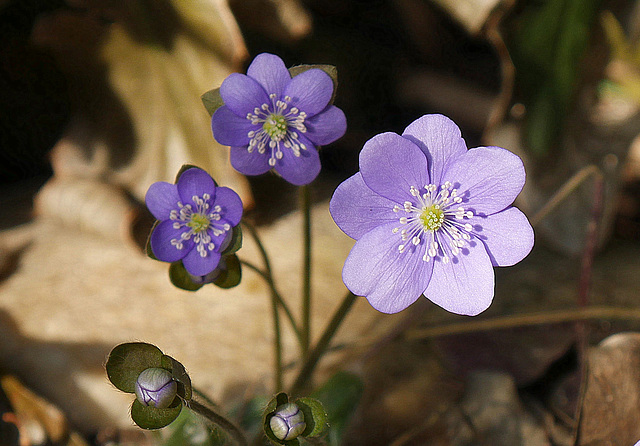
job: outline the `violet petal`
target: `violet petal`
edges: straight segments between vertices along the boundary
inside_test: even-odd
[[[238,194],[228,187],[219,187],[216,189],[215,204],[222,207],[221,215],[231,226],[235,226],[240,223],[243,211],[243,204]]]
[[[178,179],[177,186],[178,193],[183,204],[191,203],[195,212],[195,204],[192,197],[196,196],[202,198],[204,194],[209,194],[210,200],[214,200],[216,187],[214,182],[210,175],[202,169],[196,168],[190,168],[181,174],[180,178]]]
[[[458,189],[459,193],[465,200],[465,207],[471,209],[475,214],[488,215],[502,210],[511,205],[523,187],[525,179],[525,172],[523,164],[519,157],[506,149],[495,147],[479,147],[468,150],[463,156],[456,159],[443,174],[443,180],[448,180]]]
[[[268,163],[270,155],[268,152],[260,154],[256,148],[250,153],[247,146],[242,147],[230,147],[230,162],[234,169],[245,175],[259,175],[265,173],[271,169]]]
[[[346,118],[342,110],[334,106],[329,106],[322,112],[306,120],[305,125],[307,129],[305,136],[317,145],[324,145],[332,143],[344,135],[347,127]]]
[[[183,248],[179,249],[170,243],[172,239],[181,240],[180,236],[186,229],[177,229],[173,228],[173,221],[169,220],[165,220],[156,225],[150,237],[150,243],[152,251],[156,258],[162,261],[169,262],[174,262],[183,258],[191,249],[194,243],[190,240],[182,240]]]
[[[526,216],[521,211],[514,207],[510,207],[502,211],[491,215],[485,218],[477,217],[468,220],[473,226],[473,234],[484,243],[493,266],[510,266],[519,262],[529,254],[534,244],[534,232]]]
[[[267,53],[263,53],[256,56],[250,65],[247,70],[247,75],[256,80],[264,89],[269,94],[274,94],[280,99],[285,87],[292,78],[282,59],[275,55]]]
[[[271,102],[263,87],[255,80],[245,75],[237,73],[233,73],[222,82],[220,89],[221,96],[226,106],[238,116],[244,118],[249,113],[253,113],[255,108],[259,107],[263,104],[270,104]]]
[[[327,106],[333,94],[333,81],[329,75],[320,69],[310,69],[292,78],[285,88],[283,95],[291,97],[291,106],[296,107],[301,111],[306,113],[309,118],[320,112]]]
[[[391,233],[397,223],[387,223],[368,232],[356,242],[345,262],[342,274],[344,283],[354,294],[365,296],[374,308],[384,313],[396,313],[406,308],[418,299],[427,286],[433,267],[433,261],[426,262],[422,260],[425,250],[424,243],[417,246],[412,245],[403,252],[399,253],[398,246],[401,242],[399,235]]]
[[[176,185],[165,182],[156,182],[151,185],[146,193],[145,200],[146,205],[154,217],[158,220],[166,220],[170,218],[170,214],[172,210],[177,209],[177,202],[181,200],[178,194]]]
[[[410,193],[411,186],[421,188],[429,183],[426,160],[425,156],[419,148],[410,141],[394,133],[386,132],[375,136],[365,143],[359,157],[360,169],[363,179],[367,186],[380,195],[401,204],[405,201],[413,199]]]
[[[466,245],[457,256],[452,258],[446,265],[439,256],[435,260],[431,279],[423,294],[430,300],[446,310],[456,314],[473,316],[478,314],[490,307],[494,294],[494,274],[491,261],[482,242],[472,237],[471,243],[473,246]]]
[[[207,255],[203,258],[197,250],[198,249],[192,249],[182,260],[183,263],[188,273],[197,276],[205,276],[214,270],[217,266],[221,257],[220,253],[213,251],[207,251]]]
[[[314,180],[320,172],[321,166],[319,155],[312,143],[302,136],[299,136],[298,141],[307,146],[306,150],[300,150],[300,156],[296,157],[291,149],[283,148],[283,157],[276,162],[275,170],[288,182],[295,185],[303,185],[308,184]]]
[[[351,238],[358,239],[381,224],[398,221],[398,214],[393,212],[394,202],[375,193],[365,184],[359,172],[346,180],[336,188],[330,202],[330,212],[338,227]]]
[[[250,139],[248,134],[251,130],[255,131],[261,128],[257,125],[253,124],[244,117],[240,117],[233,112],[226,106],[222,106],[215,111],[211,120],[212,131],[215,139],[219,144],[229,146],[239,146],[248,145]]]
[[[467,151],[467,147],[465,142],[457,125],[450,119],[444,115],[434,114],[425,115],[411,123],[403,132],[402,136],[411,140],[425,153],[428,161],[431,182],[438,184],[442,184],[442,173],[452,161]]]

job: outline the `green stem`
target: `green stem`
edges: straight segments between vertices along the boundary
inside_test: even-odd
[[[311,208],[310,189],[309,185],[300,186],[299,193],[299,197],[300,207],[303,218],[303,260],[302,283],[302,357],[306,358],[309,352],[311,333],[311,236]]]
[[[329,346],[331,340],[356,300],[356,296],[349,291],[344,298],[340,306],[336,311],[321,337],[313,349],[309,353],[306,358],[290,391],[291,395],[299,394],[303,389],[311,376],[318,362]]]
[[[224,431],[233,439],[236,444],[243,446],[248,446],[248,443],[242,431],[234,424],[226,418],[208,407],[201,404],[193,399],[187,402],[187,406],[195,412],[201,415],[207,419],[212,423]]]
[[[288,306],[279,293],[275,287],[273,280],[268,274],[258,267],[250,262],[242,259],[239,261],[247,267],[251,269],[262,277],[268,285],[274,298],[277,299],[278,303],[284,311],[301,346],[302,339],[300,330]]]

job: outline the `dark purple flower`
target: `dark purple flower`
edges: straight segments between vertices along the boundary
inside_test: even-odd
[[[396,313],[406,308],[418,299],[421,294],[445,309],[457,314],[476,315],[489,307],[494,295],[494,266],[510,266],[522,260],[531,250],[534,240],[533,230],[524,214],[511,205],[524,185],[525,171],[520,158],[507,150],[497,147],[479,147],[468,150],[457,126],[447,117],[440,115],[426,115],[410,124],[401,136],[393,133],[384,133],[369,139],[359,155],[360,171],[339,186],[332,197],[330,210],[336,224],[356,242],[345,263],[342,274],[345,284],[355,295],[366,296],[373,308],[385,313]]]
[[[321,69],[310,69],[292,78],[283,61],[278,56],[264,53],[256,57],[247,70],[247,75],[235,73],[225,79],[220,88],[220,93],[225,105],[217,109],[212,117],[212,127],[214,138],[221,144],[231,146],[231,163],[234,168],[245,175],[258,175],[274,169],[287,181],[295,185],[304,185],[314,180],[320,171],[320,163],[317,146],[329,144],[343,136],[346,130],[345,114],[338,108],[329,104],[333,94],[334,86],[331,77]]]
[[[170,372],[161,368],[148,368],[141,372],[136,381],[135,388],[135,393],[138,400],[145,406],[152,406],[158,408],[166,408],[173,402],[177,394],[177,383],[173,378]]]
[[[232,238],[232,230],[241,220],[243,209],[240,197],[231,189],[217,186],[209,174],[198,168],[190,168],[182,173],[176,184],[157,182],[151,185],[146,195],[146,205],[158,222],[150,237],[150,244],[154,255],[161,261],[172,262],[182,261],[187,272],[193,276],[205,276],[215,270],[221,258],[221,253],[229,244]]]

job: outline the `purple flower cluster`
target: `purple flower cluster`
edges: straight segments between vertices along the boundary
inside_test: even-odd
[[[489,307],[494,295],[494,266],[510,266],[522,260],[531,250],[534,240],[533,230],[524,214],[511,205],[525,183],[525,172],[521,159],[507,150],[497,147],[479,147],[468,150],[458,127],[447,117],[440,115],[426,115],[410,124],[401,136],[394,133],[379,134],[368,141],[360,153],[360,171],[345,181],[336,189],[330,204],[330,211],[335,222],[345,233],[356,240],[343,268],[343,282],[356,295],[365,296],[373,307],[384,313],[396,313],[408,307],[422,295],[450,312],[474,316]]]
[[[232,239],[232,229],[240,222],[243,211],[242,201],[236,192],[226,187],[218,187],[208,173],[198,168],[189,168],[181,174],[176,184],[157,182],[151,185],[145,199],[147,207],[158,221],[150,237],[151,250],[157,259],[167,262],[176,262],[181,260],[188,273],[196,277],[206,276],[214,271],[220,262],[221,254],[229,245]]]
[[[320,163],[317,146],[328,144],[343,136],[346,130],[345,114],[338,108],[330,104],[334,89],[333,81],[329,75],[320,69],[310,69],[292,78],[283,61],[278,56],[264,53],[257,56],[249,66],[246,75],[235,73],[225,79],[220,88],[220,93],[225,105],[217,109],[212,117],[212,129],[214,137],[219,143],[231,147],[231,163],[234,168],[245,175],[259,175],[273,169],[287,181],[295,185],[304,185],[314,180],[320,171]]]

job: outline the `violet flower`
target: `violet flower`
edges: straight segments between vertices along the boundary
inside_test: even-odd
[[[314,180],[320,171],[320,163],[317,146],[328,144],[340,138],[346,132],[346,121],[344,113],[338,108],[330,104],[334,89],[333,81],[328,74],[317,68],[307,70],[292,78],[283,61],[278,56],[264,53],[257,56],[250,65],[246,75],[235,73],[225,79],[220,88],[220,95],[225,104],[216,110],[212,117],[212,127],[214,138],[221,144],[231,147],[231,163],[234,168],[245,175],[259,175],[273,169],[287,181],[295,185],[304,185]]]
[[[368,141],[360,153],[360,171],[338,186],[331,200],[330,209],[333,219],[342,230],[356,241],[344,265],[342,275],[345,285],[356,295],[365,296],[373,307],[384,313],[396,313],[408,307],[423,294],[433,302],[451,312],[466,315],[476,315],[490,306],[494,293],[494,266],[510,266],[522,260],[531,250],[534,242],[533,230],[524,214],[511,205],[525,183],[525,173],[521,158],[506,150],[498,147],[479,147],[468,150],[456,124],[443,115],[425,115],[409,125],[401,136],[393,133],[379,134]]]
[[[174,400],[177,394],[177,383],[170,372],[161,368],[148,368],[141,372],[136,381],[135,386],[135,393],[138,401],[145,406],[152,406],[159,409],[168,407]]]
[[[167,262],[182,261],[187,272],[193,276],[206,276],[217,268],[222,253],[232,240],[232,228],[239,224],[243,210],[242,202],[237,193],[226,187],[218,187],[208,173],[198,168],[189,168],[182,173],[176,184],[157,182],[150,186],[145,199],[147,207],[158,221],[150,237],[151,250],[157,259]]]

